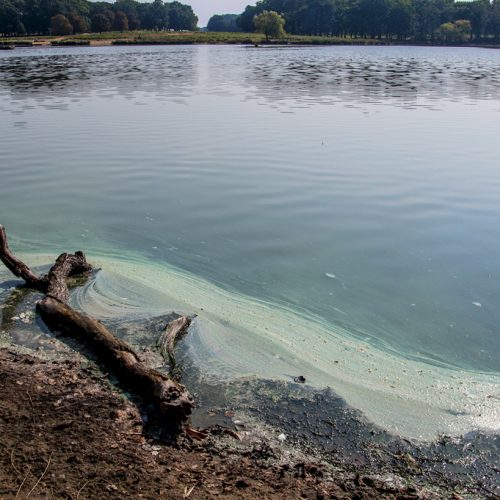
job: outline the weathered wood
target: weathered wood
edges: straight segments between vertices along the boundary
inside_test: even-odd
[[[84,274],[89,274],[92,268],[81,251],[71,254],[61,254],[46,276],[39,277],[24,263],[13,255],[8,246],[5,229],[0,224],[0,259],[13,274],[23,279],[29,286],[46,293],[45,298],[37,303],[37,309],[45,323],[52,329],[76,337],[88,345],[103,363],[116,373],[119,378],[144,398],[156,404],[163,414],[175,425],[187,419],[194,404],[193,398],[182,384],[142,363],[139,357],[129,345],[116,337],[100,322],[71,308],[67,303],[69,296],[68,286],[66,281],[68,277]],[[178,324],[178,328],[172,330],[168,339],[166,349],[173,353],[174,340],[189,324],[189,320],[186,318]]]
[[[194,403],[193,399],[184,386],[176,382],[167,376],[143,364],[138,356],[128,344],[112,335],[102,323],[90,317],[76,311],[67,305],[50,297],[47,297],[37,304],[37,309],[45,323],[52,329],[69,334],[80,339],[90,346],[103,362],[119,376],[121,380],[134,389],[143,397],[157,404],[161,411],[173,421],[184,421],[190,413]]]
[[[191,322],[191,320],[185,316],[183,316],[172,321],[168,324],[158,340],[157,345],[163,357],[169,364],[170,370],[170,374],[173,375],[176,367],[176,362],[174,352],[174,348],[177,341],[181,336],[185,334]]]
[[[45,292],[48,286],[48,280],[47,276],[38,277],[29,267],[20,260],[16,258],[9,248],[5,229],[0,223],[0,259],[9,270],[17,277],[22,279],[31,287],[43,292]]]
[[[93,267],[88,263],[83,252],[77,251],[74,255],[65,253],[60,255],[50,270],[47,276],[48,280],[48,285],[46,295],[66,304],[69,299],[69,291],[66,280],[69,277],[84,274],[89,274]]]

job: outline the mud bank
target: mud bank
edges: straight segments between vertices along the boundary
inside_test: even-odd
[[[283,443],[277,444],[265,438],[265,433],[238,430],[238,438],[214,426],[205,442],[197,442],[184,435],[174,439],[165,427],[149,417],[147,408],[129,400],[106,380],[93,364],[86,361],[48,361],[0,348],[0,379],[2,386],[0,410],[0,497],[5,498],[46,498],[114,498],[133,497],[204,498],[223,497],[256,498],[375,498],[460,498],[451,483],[421,486],[394,473],[380,474],[361,466],[355,471],[332,461],[328,463]]]

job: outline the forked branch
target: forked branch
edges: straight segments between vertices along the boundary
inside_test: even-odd
[[[171,378],[143,364],[139,357],[129,345],[116,337],[100,322],[75,310],[67,305],[69,294],[67,278],[78,275],[88,275],[92,269],[82,251],[71,254],[61,254],[46,276],[39,277],[23,262],[14,256],[9,248],[5,229],[0,224],[0,259],[14,275],[24,280],[28,286],[45,293],[45,297],[36,306],[42,318],[49,328],[79,339],[88,345],[103,363],[107,365],[120,379],[144,398],[154,402],[164,415],[169,418],[171,424],[176,425],[187,419],[194,405],[193,399],[185,387]],[[189,320],[183,318],[183,330],[189,324]],[[176,334],[171,340],[171,355]]]

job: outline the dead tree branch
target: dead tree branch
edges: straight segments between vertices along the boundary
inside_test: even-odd
[[[30,287],[40,291],[45,292],[47,288],[48,284],[47,276],[38,277],[35,273],[33,273],[29,267],[20,260],[15,257],[9,248],[5,229],[0,223],[0,259],[4,264],[15,276],[24,280]]]
[[[49,328],[77,338],[88,345],[103,363],[111,369],[120,379],[144,398],[155,403],[164,415],[170,419],[170,423],[177,425],[186,419],[194,405],[193,399],[185,387],[169,377],[143,364],[138,356],[128,344],[117,338],[100,322],[75,310],[67,305],[69,294],[67,279],[72,276],[89,274],[92,269],[83,252],[60,255],[46,276],[39,277],[23,262],[14,256],[8,246],[5,229],[0,224],[0,259],[14,275],[24,280],[28,286],[45,293],[45,297],[37,305],[37,310]],[[172,330],[168,342],[167,352],[171,353],[173,360],[173,348],[176,338],[189,324],[188,318],[180,318],[179,328]]]
[[[157,345],[163,358],[169,363],[170,375],[176,378],[176,362],[174,352],[174,348],[177,341],[181,336],[185,334],[191,322],[189,318],[183,316],[172,321],[168,324],[158,340]]]

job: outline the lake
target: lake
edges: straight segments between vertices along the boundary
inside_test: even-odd
[[[498,432],[500,352],[500,145],[500,54],[497,50],[419,47],[316,47],[146,46],[142,47],[38,48],[0,52],[0,223],[6,226],[13,249],[34,264],[48,264],[58,252],[83,249],[102,270],[93,282],[73,295],[74,305],[103,319],[145,317],[171,310],[198,315],[186,341],[192,361],[208,376],[232,379],[251,376],[287,380],[302,374],[314,388],[330,387],[374,423],[391,432],[424,440],[443,432],[457,435],[475,429]],[[0,270],[4,293],[11,284],[7,271]]]

